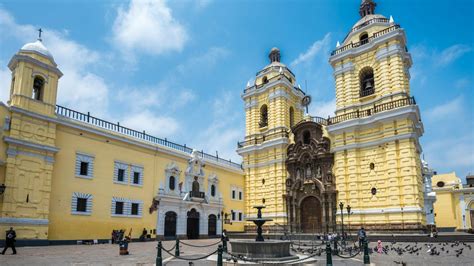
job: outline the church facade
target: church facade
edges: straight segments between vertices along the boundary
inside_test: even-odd
[[[27,44],[15,54],[8,65],[12,73],[9,102],[0,104],[0,125],[2,137],[0,144],[0,183],[5,185],[0,197],[0,231],[13,226],[21,239],[47,243],[51,241],[108,240],[113,229],[125,229],[136,239],[145,228],[152,238],[201,238],[218,236],[224,229],[235,232],[255,229],[245,218],[256,218],[256,205],[265,205],[264,216],[273,219],[265,227],[307,233],[337,231],[342,217],[353,229],[361,226],[378,231],[421,231],[434,222],[432,207],[435,201],[435,193],[426,190],[430,181],[420,159],[422,150],[418,139],[424,134],[419,109],[410,93],[409,72],[412,63],[404,30],[390,18],[375,13],[375,3],[371,0],[363,0],[359,12],[361,17],[331,54],[329,61],[334,70],[336,101],[335,117],[325,118],[313,117],[307,114],[308,96],[297,84],[295,75],[281,60],[280,50],[274,47],[269,53],[269,64],[257,73],[253,84],[248,83],[241,96],[245,106],[245,139],[238,143],[237,151],[242,157],[242,165],[162,139],[83,113],[56,104],[58,81],[62,75],[51,54],[40,41]]]
[[[306,96],[295,84],[295,76],[280,60],[279,50],[275,48],[270,52],[270,64],[257,73],[255,84],[249,84],[242,95],[246,109],[246,138],[239,145],[238,152],[243,156],[245,176],[247,214],[255,215],[250,206],[267,201],[266,213],[275,221],[268,226],[278,228],[283,224],[292,230],[298,231],[331,232],[341,221],[341,212],[347,220],[348,211],[345,207],[350,206],[350,225],[355,228],[362,226],[376,231],[397,230],[420,231],[426,229],[425,194],[420,155],[422,151],[418,138],[422,136],[423,130],[419,109],[410,93],[409,70],[412,64],[404,29],[390,18],[375,13],[376,4],[371,0],[363,0],[360,6],[359,13],[361,17],[349,31],[342,44],[338,44],[328,60],[334,70],[336,97],[335,116],[326,119],[305,115],[302,105]],[[316,132],[316,140],[310,136],[307,143],[300,128],[304,125],[313,129],[306,132]],[[431,206],[434,199],[430,199],[426,206]],[[311,215],[304,211],[310,208]]]
[[[0,232],[14,226],[20,242],[27,241],[31,244],[64,243],[79,240],[95,240],[102,241],[110,239],[112,230],[124,229],[133,238],[139,238],[145,228],[150,238],[196,238],[215,237],[221,234],[222,228],[232,231],[244,231],[244,180],[241,165],[227,160],[131,129],[56,104],[58,81],[62,74],[48,49],[39,41],[25,45],[12,58],[8,66],[12,73],[10,98],[7,104],[0,103],[0,125],[2,137],[0,144],[0,182],[3,186],[0,197]]]

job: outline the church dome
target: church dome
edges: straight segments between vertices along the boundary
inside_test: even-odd
[[[357,23],[356,22],[352,28],[353,29],[354,29],[359,26],[363,24],[368,21],[372,20],[373,19],[388,19],[384,16],[379,14],[372,14],[362,17]]]
[[[37,42],[28,43],[23,46],[20,50],[21,51],[32,52],[36,52],[46,57],[47,57],[53,61],[54,61],[54,59],[52,55],[49,51],[43,44],[40,40],[35,41]]]

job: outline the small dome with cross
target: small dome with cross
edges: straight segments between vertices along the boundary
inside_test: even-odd
[[[43,44],[40,40],[35,41],[37,42],[28,43],[23,46],[20,50],[20,51],[31,52],[35,52],[40,54],[51,59],[54,63],[54,59],[52,55],[49,51]]]

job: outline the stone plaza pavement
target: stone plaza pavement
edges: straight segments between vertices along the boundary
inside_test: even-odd
[[[156,257],[156,248],[157,242],[135,242],[129,244],[129,249],[130,255],[124,256],[119,256],[119,249],[118,245],[105,244],[93,245],[72,245],[37,247],[21,247],[17,248],[18,255],[11,255],[11,250],[7,251],[6,255],[0,256],[0,265],[73,265],[77,266],[94,265],[153,265]],[[416,245],[421,248],[418,252],[411,254],[405,252],[401,255],[396,254],[396,252],[389,250],[388,255],[372,253],[370,257],[372,263],[376,265],[401,265],[402,261],[410,265],[474,265],[474,243],[471,243],[472,248],[470,249],[460,244],[457,246],[451,247],[450,245],[436,244],[439,255],[430,255],[426,252],[428,249],[423,242]],[[217,249],[217,245],[209,247],[200,248],[181,245],[181,256],[190,257],[198,257],[212,252]],[[363,259],[361,255],[351,259],[343,259],[333,256],[333,265],[363,265]],[[167,265],[189,265],[189,263],[184,261],[174,259],[170,261],[170,256],[163,251],[163,258]],[[215,239],[208,239],[206,240],[184,240],[185,243],[189,243],[195,245],[208,245],[219,241]],[[325,252],[320,256],[316,256],[318,262],[311,265],[326,265],[325,260]],[[194,262],[194,265],[215,265],[215,262],[202,260]],[[414,246],[414,243],[397,243],[392,247],[397,247],[404,248],[408,245]],[[165,241],[163,246],[168,249],[174,246],[175,241]],[[456,250],[459,250],[463,248],[462,254],[456,257]],[[376,243],[371,243],[369,247],[373,248]],[[383,245],[390,245],[388,242]]]

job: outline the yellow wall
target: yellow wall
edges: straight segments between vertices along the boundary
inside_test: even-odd
[[[465,230],[472,228],[471,217],[471,210],[474,210],[474,188],[470,187],[463,187],[460,178],[453,172],[444,174],[434,175],[432,179],[433,190],[436,192],[437,198],[434,206],[436,226],[439,228],[446,228],[460,230]]]

